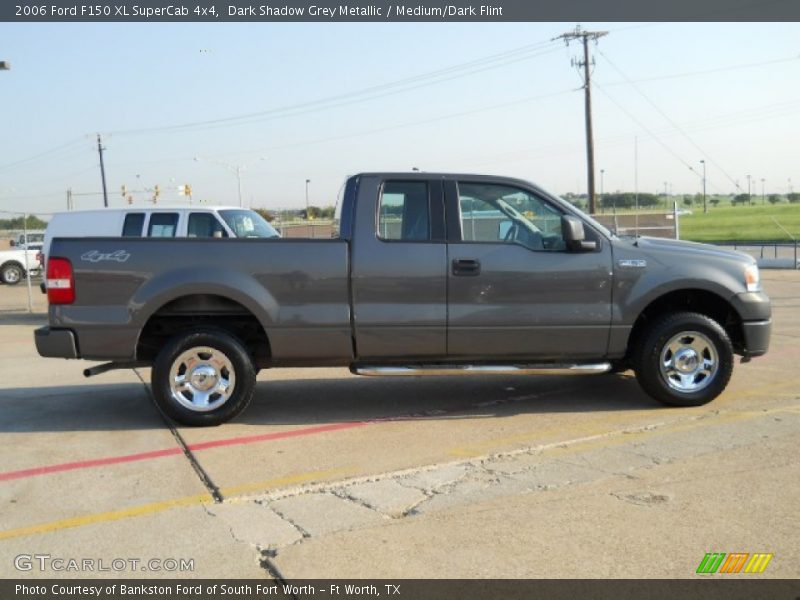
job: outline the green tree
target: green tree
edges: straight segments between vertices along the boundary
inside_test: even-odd
[[[780,196],[777,194],[770,194],[767,199],[769,203],[774,205],[775,204],[779,203],[781,200]]]
[[[257,213],[268,222],[272,222],[276,219],[277,215],[273,212],[263,208],[253,208],[252,210]]]
[[[751,196],[752,195],[745,193],[735,195],[731,201],[731,205],[735,206],[739,204],[750,204]]]
[[[789,202],[793,204],[798,203],[800,203],[800,193],[797,192],[793,192],[786,195]]]
[[[29,215],[25,220],[22,216],[10,219],[0,219],[0,229],[7,229],[11,230],[16,229],[23,230],[27,225],[27,229],[45,229],[48,223],[33,215]]]
[[[709,199],[709,202],[715,207],[720,203],[720,199],[716,197]]]

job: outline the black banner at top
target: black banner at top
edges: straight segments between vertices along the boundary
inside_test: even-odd
[[[721,22],[730,21],[800,21],[800,3],[796,0],[478,0],[471,1],[453,0],[272,0],[105,0],[14,0],[0,4],[0,21],[13,22],[329,22],[599,22],[668,21]]]

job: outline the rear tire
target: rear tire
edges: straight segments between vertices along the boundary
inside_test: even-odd
[[[182,424],[192,426],[213,426],[226,422],[241,413],[251,402],[255,388],[255,369],[251,358],[240,341],[226,331],[207,328],[203,328],[176,335],[167,342],[156,358],[152,371],[151,384],[156,404],[167,415]]]
[[[24,270],[21,265],[14,263],[9,263],[4,265],[0,271],[0,277],[5,284],[12,285],[18,284],[24,278]]]
[[[725,330],[715,321],[704,315],[690,312],[679,312],[666,315],[655,321],[641,337],[633,355],[634,367],[639,384],[649,395],[665,404],[675,406],[700,406],[711,401],[724,391],[732,374],[734,359],[732,344]]]

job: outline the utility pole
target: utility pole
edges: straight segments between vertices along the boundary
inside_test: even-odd
[[[104,167],[103,152],[106,149],[102,146],[101,137],[99,133],[97,135],[97,143],[100,162],[100,166],[102,182],[103,192],[104,206],[108,208],[108,197],[107,192],[105,171]]]
[[[588,211],[591,215],[596,212],[596,206],[594,174],[594,155],[591,104],[591,74],[590,67],[594,64],[589,55],[589,40],[596,41],[609,33],[605,31],[584,31],[577,25],[575,30],[561,35],[553,39],[563,39],[568,46],[570,41],[580,39],[583,44],[583,60],[573,61],[572,66],[583,67],[584,72],[585,111],[587,160],[587,174],[588,184],[587,188],[588,200]]]

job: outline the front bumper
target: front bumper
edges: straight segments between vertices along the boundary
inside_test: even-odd
[[[75,335],[71,330],[65,329],[51,329],[48,325],[35,330],[34,334],[37,351],[42,357],[67,358],[75,359],[79,358]]]
[[[731,303],[742,320],[743,343],[742,354],[746,359],[765,354],[768,349],[771,331],[771,303],[769,297],[763,292],[746,292],[733,295]]]
[[[760,356],[767,352],[769,345],[772,321],[769,319],[762,321],[758,321],[744,322],[742,325],[744,341],[744,345],[743,354],[745,358]]]

